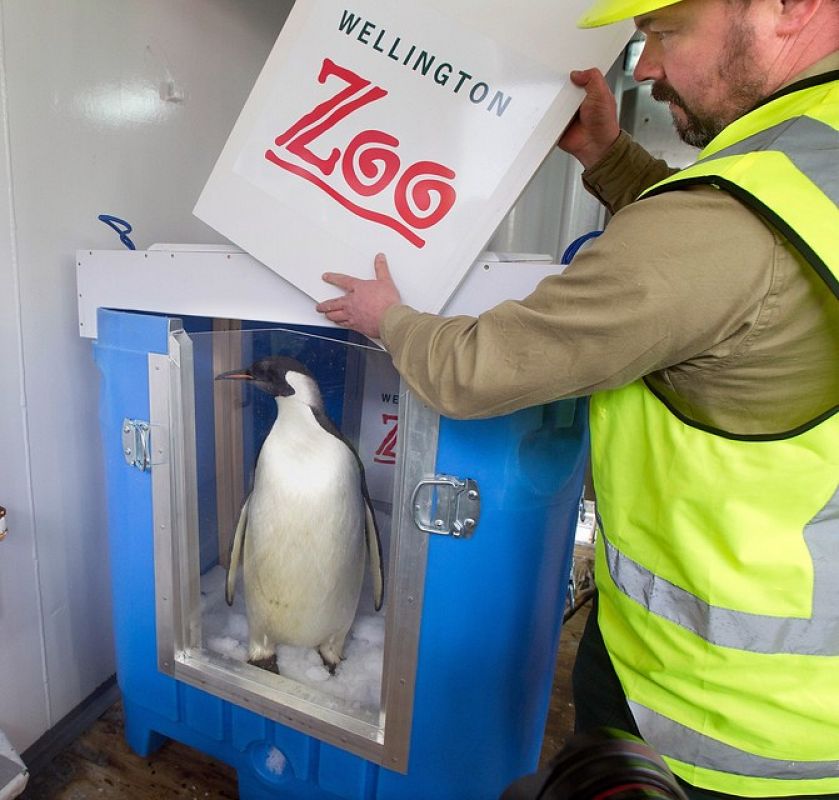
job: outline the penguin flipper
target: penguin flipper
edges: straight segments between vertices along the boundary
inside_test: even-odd
[[[373,587],[374,605],[376,612],[381,609],[383,601],[384,581],[380,535],[370,500],[365,491],[364,505],[365,511],[365,535]]]
[[[234,599],[236,580],[236,575],[244,541],[247,526],[248,510],[251,495],[248,495],[243,504],[231,546],[229,556],[229,563],[226,580],[225,589],[225,599],[228,605],[232,607]]]
[[[313,414],[320,425],[328,432],[342,441],[354,456],[359,472],[360,488],[364,504],[365,514],[365,536],[373,587],[375,611],[379,611],[382,607],[384,590],[384,578],[382,560],[382,552],[380,536],[367,485],[364,465],[357,451],[353,445],[336,427],[322,409],[312,408]]]

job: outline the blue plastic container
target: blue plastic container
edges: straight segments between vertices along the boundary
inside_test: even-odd
[[[123,695],[127,741],[134,751],[146,757],[170,737],[198,749],[236,768],[242,800],[345,798],[349,800],[493,800],[515,778],[536,768],[549,702],[586,458],[587,436],[585,402],[570,400],[482,421],[440,420],[436,472],[474,478],[481,488],[481,518],[474,537],[465,541],[430,534],[408,773],[392,771],[159,673],[156,652],[151,474],[127,466],[120,444],[123,418],[149,419],[148,353],[167,353],[168,318],[159,316],[100,310],[95,355],[102,376],[100,410],[106,469],[118,680]],[[281,751],[288,763],[281,775],[265,766],[273,747]]]

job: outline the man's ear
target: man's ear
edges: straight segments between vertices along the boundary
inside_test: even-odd
[[[782,36],[790,36],[798,34],[811,22],[825,0],[777,0],[776,33]],[[837,0],[826,0],[831,3]]]

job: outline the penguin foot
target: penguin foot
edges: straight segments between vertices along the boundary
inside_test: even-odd
[[[279,674],[276,653],[270,656],[262,659],[247,659],[249,664],[274,673]]]
[[[331,650],[324,648],[318,648],[318,652],[322,660],[330,675],[334,676],[337,668],[344,659],[343,656],[338,656]]]

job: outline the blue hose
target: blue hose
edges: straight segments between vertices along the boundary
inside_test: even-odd
[[[563,265],[570,264],[575,255],[584,244],[590,240],[599,236],[604,232],[601,230],[594,230],[580,236],[570,243],[563,253],[560,262]]]
[[[101,214],[97,218],[113,229],[119,236],[121,242],[130,250],[135,250],[136,248],[133,242],[128,236],[132,231],[132,226],[126,221],[120,218],[111,215]]]

